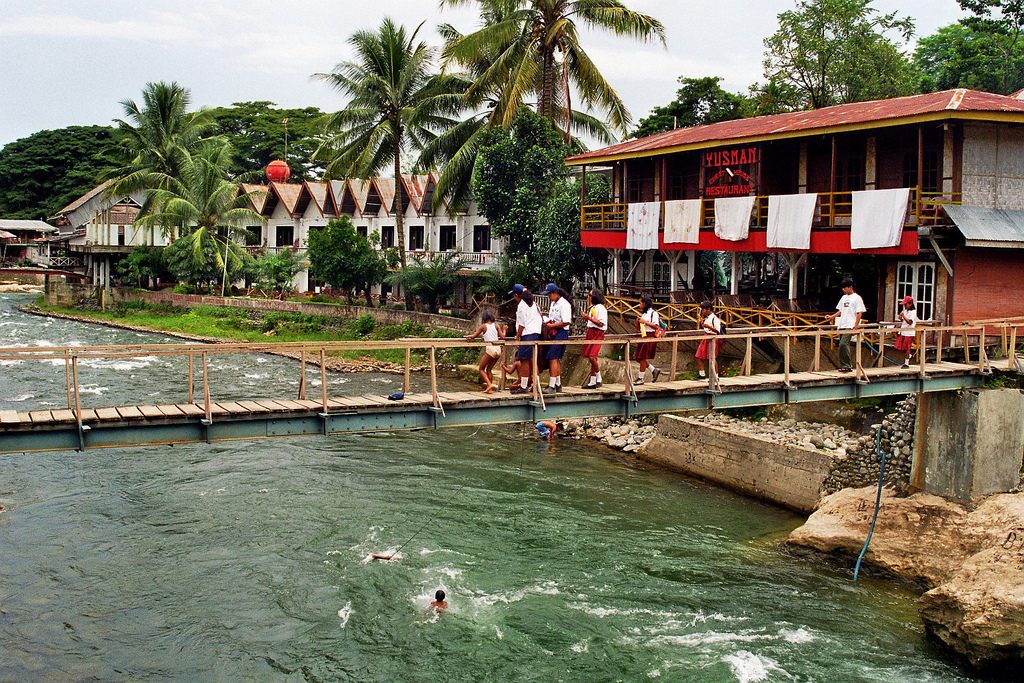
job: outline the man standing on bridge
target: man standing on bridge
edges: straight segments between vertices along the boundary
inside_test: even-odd
[[[850,344],[853,336],[859,328],[866,308],[861,296],[855,292],[855,282],[849,278],[842,281],[843,295],[837,305],[837,311],[826,319],[827,321],[838,320],[836,329],[841,330],[839,348],[840,372],[852,372],[852,362]]]

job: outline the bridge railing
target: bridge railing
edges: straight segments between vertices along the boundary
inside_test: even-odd
[[[443,413],[444,407],[439,390],[438,351],[462,348],[483,348],[487,342],[458,339],[417,338],[399,340],[272,343],[160,344],[49,347],[0,347],[0,361],[63,361],[67,408],[81,427],[83,414],[79,361],[85,359],[124,359],[142,357],[177,357],[187,359],[185,391],[188,404],[202,405],[204,419],[211,424],[213,419],[209,358],[216,356],[244,354],[277,354],[295,358],[299,365],[298,400],[307,400],[306,364],[320,366],[319,406],[325,415],[331,411],[326,378],[328,353],[405,350],[403,390],[409,392],[414,350],[425,354],[428,364],[432,407]],[[984,374],[994,367],[988,356],[988,340],[998,331],[996,349],[1001,351],[1007,371],[1022,372],[1018,343],[1024,320],[1012,319],[947,326],[921,327],[916,332],[917,351],[916,372],[923,380],[928,374],[930,356],[936,366],[955,348],[944,340],[977,338],[976,353],[972,356],[970,347],[965,348],[963,367]],[[753,342],[775,337],[783,347],[782,382],[789,387],[794,372],[821,372],[822,344],[832,343],[844,332],[831,327],[814,326],[803,329],[756,328],[728,334],[722,339],[745,348],[738,375],[751,376]],[[575,348],[594,343],[616,349],[628,360],[637,344],[653,342],[670,346],[669,382],[677,378],[680,353],[710,336],[698,330],[673,331],[660,338],[641,338],[637,335],[610,335],[598,342],[575,337],[568,340],[517,342],[509,339],[502,343],[500,389],[507,383],[504,363],[512,346],[531,348],[533,399],[545,408],[537,362],[545,347],[558,344]],[[875,324],[862,327],[852,340],[855,381],[870,383],[864,347],[869,336],[875,336],[883,347],[886,337],[899,334],[899,329]],[[806,370],[793,368],[792,350],[796,341],[813,340],[814,354]],[[716,344],[711,344],[707,389],[715,393],[721,390]],[[624,374],[624,395],[636,399],[632,366]],[[880,367],[886,362],[882,353],[874,362]]]

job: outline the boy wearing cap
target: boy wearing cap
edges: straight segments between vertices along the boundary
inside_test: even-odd
[[[535,302],[532,294],[523,284],[515,284],[510,293],[517,302],[516,321],[516,341],[532,342],[540,339],[543,323],[541,312]],[[519,363],[520,385],[511,389],[510,394],[528,394],[528,386],[532,371],[533,345],[520,345],[517,350],[516,359]]]
[[[543,293],[549,297],[550,303],[547,320],[544,325],[548,332],[548,340],[567,340],[569,336],[569,328],[572,318],[572,309],[565,292],[554,283],[549,283]],[[549,387],[544,389],[544,393],[549,394],[561,392],[561,361],[567,347],[563,344],[554,344],[546,347],[546,358],[549,364]]]
[[[901,324],[900,332],[896,340],[895,346],[896,350],[905,352],[905,361],[902,367],[909,368],[913,352],[913,342],[916,335],[916,325],[918,318],[913,298],[908,295],[903,298],[901,302],[902,309],[897,316]]]
[[[836,326],[838,330],[847,331],[840,334],[839,350],[840,372],[852,372],[852,359],[850,346],[852,337],[859,328],[863,315],[866,311],[866,307],[860,295],[855,292],[854,280],[846,279],[842,283],[843,295],[838,303],[836,312],[828,317],[827,321],[837,320]]]

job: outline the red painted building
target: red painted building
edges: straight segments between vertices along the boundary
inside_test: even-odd
[[[581,226],[583,246],[608,250],[613,262],[608,287],[645,289],[664,295],[693,287],[701,252],[724,252],[730,293],[755,292],[762,300],[822,296],[817,308],[828,308],[843,274],[853,274],[867,300],[876,304],[873,318],[892,320],[896,300],[909,293],[920,299],[920,317],[944,323],[1024,313],[1024,297],[1014,296],[1011,274],[1024,267],[1024,99],[963,89],[732,121],[671,131],[571,157],[566,161],[584,174],[603,173],[611,180],[612,196],[609,204],[583,206]]]

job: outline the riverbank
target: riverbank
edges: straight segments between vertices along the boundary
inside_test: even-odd
[[[155,332],[185,340],[204,343],[243,342],[300,342],[369,341],[390,340],[405,337],[457,338],[459,334],[446,330],[432,329],[410,322],[383,326],[371,317],[344,318],[324,317],[273,311],[268,312],[206,306],[187,308],[131,302],[124,302],[107,311],[49,306],[37,303],[21,308],[27,313],[139,332]],[[328,352],[325,367],[331,371],[344,373],[371,372],[399,373],[404,371],[404,350],[385,350]],[[471,349],[444,349],[438,353],[439,361],[446,366],[455,366],[475,359],[479,351]],[[425,370],[425,355],[421,352],[413,352],[413,371]],[[274,352],[274,355],[298,359],[298,352]],[[310,356],[306,361],[315,366],[319,360]]]

